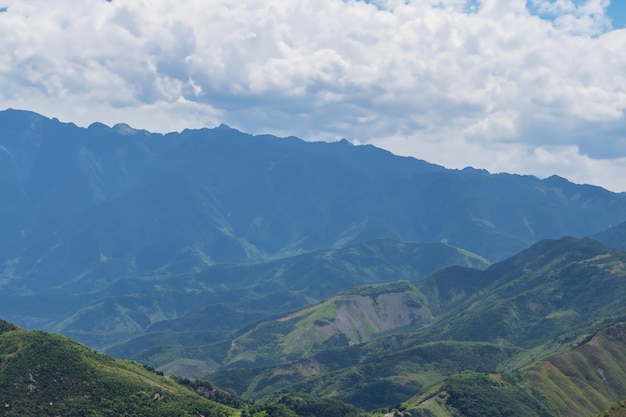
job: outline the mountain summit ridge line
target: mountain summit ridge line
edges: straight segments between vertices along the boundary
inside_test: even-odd
[[[298,139],[248,135],[224,126],[162,135],[123,127],[106,128],[99,123],[85,129],[29,112],[9,110],[0,113],[0,196],[5,203],[0,208],[0,265],[0,287],[28,294],[34,285],[56,291],[74,290],[84,292],[108,285],[113,277],[153,273],[167,274],[196,271],[212,264],[258,262],[314,250],[385,237],[408,241],[443,241],[497,262],[544,238],[591,235],[626,220],[626,194],[616,194],[599,187],[573,184],[557,176],[545,179],[511,174],[492,174],[477,169],[451,170],[413,158],[399,157],[370,145],[350,147],[347,142],[306,142]]]

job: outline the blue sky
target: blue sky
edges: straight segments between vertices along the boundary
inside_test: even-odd
[[[613,23],[613,27],[619,29],[626,28],[626,0],[613,0],[608,8],[607,12]]]
[[[335,140],[346,138],[356,144],[367,143],[453,168],[472,166],[495,172],[514,172],[545,177],[556,173],[575,182],[600,185],[616,191],[626,191],[626,56],[625,0],[378,0],[370,3],[356,0],[242,1],[221,0],[85,1],[75,0],[0,0],[0,100],[0,108],[28,109],[85,127],[96,120],[111,125],[122,121],[138,128],[162,132],[227,124],[246,132],[298,136],[308,140]]]

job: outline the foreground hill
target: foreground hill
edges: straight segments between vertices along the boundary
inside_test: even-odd
[[[450,170],[412,158],[400,157],[372,146],[353,146],[345,140],[334,143],[312,143],[293,138],[248,135],[224,126],[161,135],[117,125],[111,128],[97,123],[85,129],[25,111],[7,110],[0,113],[0,197],[5,204],[0,205],[0,286],[5,294],[54,293],[66,295],[102,290],[118,277],[193,272],[218,263],[259,262],[318,249],[343,247],[348,244],[387,236],[404,241],[445,241],[496,262],[542,239],[567,235],[586,236],[626,220],[626,195],[612,193],[598,187],[576,185],[556,176],[543,180],[530,176],[491,174],[476,169]]]
[[[108,356],[97,353],[73,342],[63,336],[47,334],[42,332],[26,332],[0,320],[0,402],[3,416],[146,416],[196,416],[200,415],[222,417],[240,415],[239,411],[211,401],[166,378],[145,369],[139,364],[116,360]]]
[[[483,271],[457,267],[446,269],[416,283],[407,282],[355,288],[312,307],[258,324],[239,333],[227,343],[204,347],[162,348],[147,351],[136,357],[152,365],[168,367],[171,360],[203,361],[218,371],[209,377],[217,384],[251,398],[261,398],[280,392],[294,390],[340,399],[370,410],[400,402],[457,373],[465,371],[492,373],[517,370],[541,360],[568,350],[605,326],[626,320],[626,312],[623,301],[626,297],[626,254],[592,239],[565,238],[557,241],[543,241],[520,253]]]

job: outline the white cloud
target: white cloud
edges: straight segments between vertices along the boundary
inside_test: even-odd
[[[394,151],[454,167],[470,165],[491,170],[549,175],[555,173],[578,181],[595,183],[624,191],[626,186],[610,179],[626,177],[626,123],[626,30],[611,30],[606,12],[609,1],[533,0],[529,10],[525,0],[450,0],[378,1],[373,4],[352,0],[304,0],[296,2],[277,0],[219,0],[155,1],[0,0],[0,8],[7,7],[0,19],[0,107],[26,108],[85,125],[97,120],[110,124],[124,121],[138,128],[163,131],[225,123],[252,133],[294,134],[307,139],[333,139],[342,137],[389,147]]]

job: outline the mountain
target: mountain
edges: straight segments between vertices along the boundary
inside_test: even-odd
[[[24,325],[59,330],[98,347],[117,345],[111,350],[186,374],[214,371],[216,379],[251,397],[261,397],[290,386],[324,396],[333,396],[371,409],[401,401],[461,371],[494,372],[514,370],[563,351],[601,327],[623,320],[622,253],[585,238],[544,241],[483,271],[466,267],[499,261],[545,238],[592,235],[626,220],[626,196],[552,177],[542,180],[529,176],[498,174],[473,169],[451,170],[412,158],[399,157],[371,146],[354,146],[347,142],[311,143],[294,138],[247,135],[225,126],[163,135],[136,130],[122,124],[111,127],[96,123],[86,129],[28,112],[9,110],[0,113],[0,288],[0,314]],[[614,236],[597,235],[619,248],[619,225]],[[442,270],[419,282],[420,278],[450,264],[466,265]],[[398,241],[439,242],[420,247]],[[139,337],[118,345],[131,335]]]
[[[242,273],[236,265],[261,263],[323,249],[340,249],[358,243],[383,238],[415,242],[442,242],[477,255],[490,262],[505,258],[543,238],[557,238],[564,235],[585,236],[616,225],[626,219],[626,195],[612,193],[598,187],[576,185],[555,176],[541,181],[535,177],[504,174],[493,175],[479,169],[451,170],[412,158],[400,157],[372,146],[354,146],[345,140],[333,143],[310,143],[292,137],[252,136],[224,126],[162,135],[119,125],[109,127],[99,123],[83,128],[29,112],[10,110],[0,112],[0,218],[0,314],[24,327],[60,331],[100,349],[139,334],[158,321],[178,318],[211,305],[229,305],[238,309],[241,300],[260,290],[262,296],[276,293],[265,305],[279,301],[273,315],[321,300],[347,287],[374,281],[334,283],[339,276],[318,274],[306,294],[273,291],[267,280],[240,291],[219,291],[224,282],[212,282],[217,265]],[[200,283],[181,296],[175,281],[196,274]],[[433,266],[445,266],[434,256]],[[312,275],[303,273],[300,280],[310,280]],[[218,296],[199,302],[207,294]]]
[[[143,352],[135,358],[151,365],[169,367],[173,359],[191,364],[201,362],[216,370],[208,377],[212,382],[251,398],[262,398],[291,390],[302,391],[345,401],[370,410],[399,403],[462,371],[489,373],[512,372],[571,349],[604,327],[626,320],[623,302],[626,297],[626,254],[592,239],[565,238],[542,241],[517,255],[495,264],[483,271],[459,267],[445,269],[415,283],[401,282],[353,288],[312,307],[256,324],[235,334],[228,342],[202,347],[164,347]]]
[[[296,138],[247,135],[223,125],[213,129],[188,130],[162,135],[133,129],[123,124],[110,127],[96,123],[85,129],[25,111],[7,110],[0,113],[0,197],[5,203],[0,208],[0,284],[5,294],[83,294],[104,289],[119,277],[180,274],[198,271],[215,264],[260,262],[323,248],[334,248],[382,237],[421,242],[444,241],[496,262],[542,239],[567,235],[586,236],[626,220],[626,195],[612,193],[598,187],[577,185],[555,176],[541,181],[535,177],[504,174],[493,175],[476,169],[450,170],[412,158],[400,157],[372,146],[353,146],[345,140],[333,143],[309,143]]]
[[[544,416],[597,414],[626,398],[623,367],[626,278],[623,232],[626,216],[626,195],[553,177],[545,179],[470,169],[451,170],[412,158],[399,157],[372,146],[353,146],[349,142],[311,143],[293,137],[253,136],[226,127],[157,134],[120,124],[110,127],[96,123],[85,129],[29,112],[8,110],[0,115],[0,315],[26,327],[60,331],[94,347],[143,362],[147,366],[112,359],[58,335],[26,331],[0,320],[0,404],[8,415],[311,415],[360,415],[358,407],[404,415],[515,415]],[[179,380],[186,388],[149,370],[151,366],[184,377],[207,376],[213,383],[246,397],[245,401],[204,381]],[[228,405],[206,400],[198,392]]]

